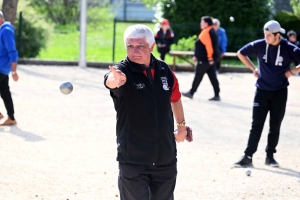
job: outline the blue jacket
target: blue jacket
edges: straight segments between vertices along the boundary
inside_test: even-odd
[[[18,58],[18,53],[16,49],[15,39],[14,32],[14,27],[9,23],[11,22],[4,22],[0,28],[0,73],[3,74],[7,75],[11,72],[11,68],[12,62],[17,62]]]
[[[224,54],[226,51],[227,46],[228,42],[228,41],[225,29],[224,29],[220,27],[219,28],[217,34],[218,34],[219,42],[219,48],[221,52],[221,54]]]
[[[295,60],[300,62],[300,49],[296,46],[289,42],[285,39],[281,38],[281,42],[278,46],[267,45],[265,39],[257,40],[246,45],[239,50],[242,55],[247,56],[252,54],[256,55],[258,60],[259,70],[259,76],[256,83],[256,87],[260,89],[265,90],[271,91],[278,90],[282,88],[286,88],[289,84],[288,80],[285,76],[285,72],[289,70],[291,62]]]

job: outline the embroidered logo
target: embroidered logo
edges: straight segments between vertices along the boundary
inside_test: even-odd
[[[253,106],[255,107],[259,107],[259,103],[254,103]]]
[[[167,92],[170,88],[168,85],[168,81],[166,80],[169,80],[165,77],[161,77],[161,79],[164,91],[165,89]]]
[[[145,85],[144,83],[139,83],[134,85],[138,88],[136,89],[142,89],[146,86]]]

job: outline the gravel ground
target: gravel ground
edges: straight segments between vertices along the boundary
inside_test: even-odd
[[[10,85],[14,101],[18,125],[10,127],[0,127],[0,200],[16,200],[110,200],[119,199],[117,184],[117,170],[115,135],[115,113],[112,102],[107,89],[103,85],[103,76],[107,70],[99,69],[71,67],[24,66],[20,65],[19,70],[20,81],[16,82],[11,81]],[[300,129],[299,125],[300,117],[300,77],[295,76],[290,79],[289,94],[286,114],[282,124],[280,140],[275,157],[280,164],[281,168],[272,168],[264,165],[266,140],[268,131],[268,118],[257,152],[253,158],[254,167],[251,176],[246,176],[245,169],[232,168],[232,164],[242,157],[246,145],[251,123],[252,105],[255,88],[253,74],[218,74],[221,88],[221,102],[208,102],[208,98],[212,97],[213,91],[206,75],[192,101],[183,97],[183,102],[187,124],[193,128],[194,136],[194,141],[190,143],[186,142],[178,144],[178,175],[175,196],[175,200],[256,199],[288,200],[300,199]],[[188,72],[175,73],[179,80],[181,90],[186,91],[190,88],[194,73]],[[69,95],[60,94],[59,85],[64,81],[69,81],[73,83],[74,91]],[[0,111],[5,115],[5,109],[1,100]]]

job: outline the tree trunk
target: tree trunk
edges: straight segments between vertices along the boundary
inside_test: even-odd
[[[16,18],[16,14],[17,8],[18,0],[3,0],[2,9],[2,10],[5,20],[11,22],[11,24],[14,24]]]

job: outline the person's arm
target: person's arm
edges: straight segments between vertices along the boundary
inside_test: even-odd
[[[8,53],[9,59],[10,57],[10,61],[12,64],[11,69],[12,73],[12,77],[14,81],[18,81],[19,78],[17,72],[17,67],[18,53],[16,49],[15,38],[14,39],[14,34],[11,30],[7,30],[5,29],[2,34],[2,39],[4,43],[4,45]]]
[[[253,43],[250,43],[241,48],[237,53],[238,58],[239,58],[244,65],[245,65],[253,72],[254,76],[258,78],[259,74],[259,71],[252,62],[247,55],[252,54],[254,54],[256,52],[256,48],[257,44],[255,42],[251,42]]]
[[[105,83],[105,84],[108,88],[113,89],[118,88],[125,84],[127,79],[126,80],[126,75],[120,70],[117,67],[113,66],[109,66],[109,68],[111,71],[108,75],[106,80]]]
[[[222,44],[221,45],[222,53],[223,55],[226,51],[228,40],[225,29],[223,29],[222,34]]]
[[[184,122],[185,122],[184,113],[182,103],[180,98],[177,102],[172,102],[171,105],[175,120],[176,124],[180,124]],[[187,135],[187,133],[185,125],[177,125],[177,129],[178,131],[176,135],[175,133],[175,138],[177,142],[182,142],[186,139]]]
[[[300,62],[300,48],[296,47],[292,45],[288,45],[288,51],[292,58],[296,61]],[[285,74],[286,78],[288,78],[295,74],[300,72],[300,65],[299,65],[292,69],[289,69]]]

